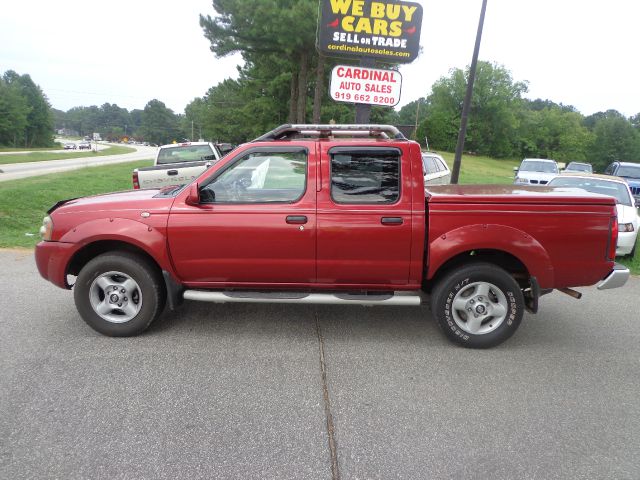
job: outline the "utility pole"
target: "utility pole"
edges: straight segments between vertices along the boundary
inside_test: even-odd
[[[477,63],[487,2],[487,0],[483,0],[478,27],[474,50],[469,75],[468,83],[461,116],[461,122],[454,160],[451,179],[452,184],[458,184],[462,153],[463,152],[469,113],[473,90],[473,86],[475,78]]]
[[[371,104],[355,103],[355,124],[366,124],[370,123]],[[371,68],[375,67],[376,62],[373,58],[365,57],[360,60],[359,66],[365,68]]]

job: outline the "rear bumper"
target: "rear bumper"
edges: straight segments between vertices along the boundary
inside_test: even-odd
[[[66,280],[66,268],[78,245],[72,243],[54,242],[48,242],[42,241],[37,244],[35,251],[35,258],[38,270],[42,277],[61,288],[68,289],[70,288]]]
[[[630,275],[630,272],[628,268],[624,266],[619,264],[615,264],[613,270],[603,279],[597,284],[597,289],[602,290],[615,288],[622,287],[627,281]]]
[[[630,254],[636,244],[638,232],[634,231],[635,232],[620,232],[618,238],[617,246],[616,251],[616,256],[626,255]]]

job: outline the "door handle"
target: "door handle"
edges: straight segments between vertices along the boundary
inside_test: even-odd
[[[403,223],[403,218],[401,217],[382,217],[380,222],[384,225],[402,225]]]
[[[289,224],[306,224],[308,220],[309,219],[305,216],[299,216],[291,215],[286,217],[286,223]]]
[[[178,174],[178,170],[168,170],[166,175],[173,176]]]

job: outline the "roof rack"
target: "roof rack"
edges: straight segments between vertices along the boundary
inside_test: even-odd
[[[399,140],[407,140],[397,127],[390,125],[364,124],[284,124],[265,134],[253,140],[253,142],[279,140],[299,136],[316,136],[322,138],[327,138],[330,136],[363,136],[372,137],[391,138]]]

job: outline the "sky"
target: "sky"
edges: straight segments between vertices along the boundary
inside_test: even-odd
[[[243,62],[239,54],[219,59],[212,53],[199,25],[199,14],[215,15],[210,0],[182,0],[178,2],[161,2],[154,0],[95,2],[83,0],[5,0],[0,13],[0,73],[10,69],[30,76],[44,91],[53,107],[65,111],[73,107],[114,103],[129,110],[143,108],[149,100],[157,98],[177,113],[182,113],[188,103],[224,79],[237,77],[237,66]],[[529,81],[528,99],[542,98],[573,106],[585,115],[615,108],[628,117],[640,112],[640,56],[637,30],[640,19],[640,3],[636,0],[609,0],[605,2],[589,0],[488,0],[479,59],[501,64],[511,71],[514,81]],[[422,51],[414,63],[400,67],[403,79],[401,106],[429,94],[432,84],[455,68],[464,68],[471,60],[482,0],[423,0]]]

